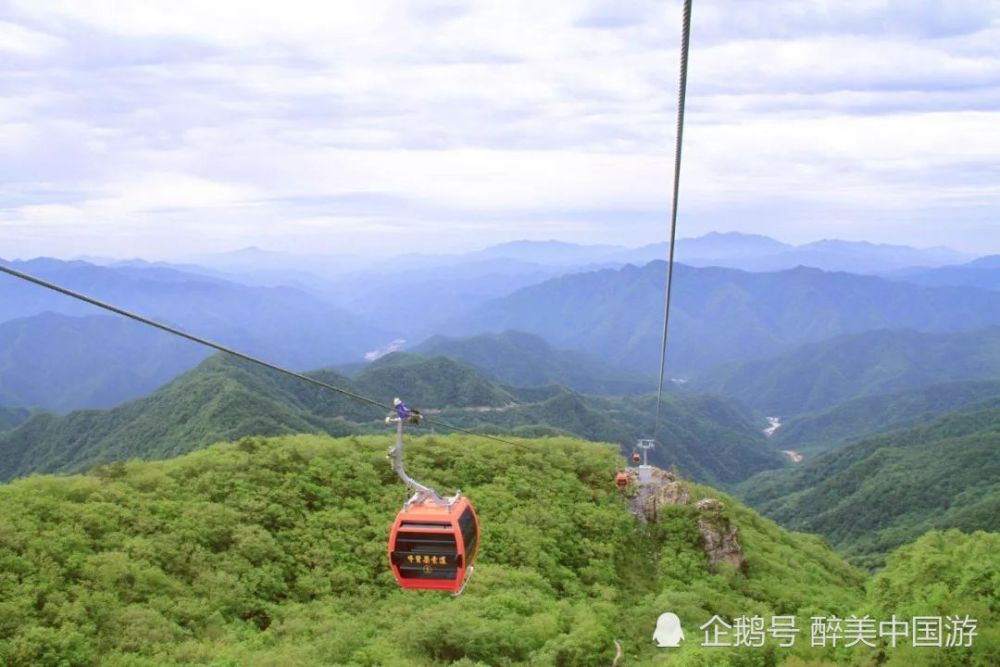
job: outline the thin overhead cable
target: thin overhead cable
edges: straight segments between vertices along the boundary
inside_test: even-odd
[[[668,265],[664,295],[664,315],[658,379],[653,439],[655,440],[660,421],[664,375],[668,338],[676,238],[680,175],[682,158],[683,133],[686,95],[692,0],[684,0],[680,65],[679,87],[676,130],[670,236]]]
[[[267,361],[250,355],[127,310],[4,265],[0,263],[0,271],[20,279],[133,320],[269,369],[340,394],[375,407],[388,411],[392,411],[393,407],[357,393],[330,384],[304,374],[290,370]],[[516,443],[504,439],[458,427],[438,419],[432,419],[425,417],[423,421],[459,432],[516,446]]]

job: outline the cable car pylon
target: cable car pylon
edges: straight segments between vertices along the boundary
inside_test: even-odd
[[[393,469],[407,487],[415,491],[398,513],[391,529],[388,550],[390,565],[396,581],[402,588],[410,590],[437,590],[450,592],[454,597],[462,594],[473,573],[479,538],[479,521],[473,505],[459,490],[452,497],[444,497],[434,489],[419,482],[406,473],[403,462],[404,450],[404,424],[420,424],[421,414],[395,399],[395,410],[386,417],[386,424],[396,424],[396,441],[388,453]]]

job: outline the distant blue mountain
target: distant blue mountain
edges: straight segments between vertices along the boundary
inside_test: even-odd
[[[1000,255],[993,255],[979,258],[973,261],[963,264],[927,270],[920,270],[912,269],[896,273],[893,277],[910,282],[923,285],[942,286],[964,286],[1000,290]]]
[[[0,323],[0,405],[9,406],[39,407],[60,412],[84,408],[107,408],[152,392],[178,375],[191,369],[207,356],[210,350],[194,343],[120,317],[105,315],[77,317],[51,313],[37,315]]]
[[[713,232],[702,236],[678,240],[675,260],[693,266],[717,266],[756,271],[775,271],[804,266],[826,270],[870,274],[881,274],[909,267],[938,267],[967,261],[971,256],[943,247],[921,249],[905,246],[834,240],[824,240],[797,246],[781,242],[766,236],[733,232]],[[540,264],[585,266],[590,269],[612,267],[628,263],[640,265],[669,256],[669,243],[658,243],[636,248],[601,245],[589,246],[556,241],[539,242],[518,241],[489,248],[469,256],[503,257]]]
[[[805,343],[816,342],[839,335],[883,328],[909,328],[921,331],[950,331],[1000,325],[1000,293],[968,288],[929,288],[872,277],[802,268],[772,273],[755,273],[719,268],[696,268],[680,265],[676,271],[668,373],[675,376],[693,373],[724,362],[767,357]],[[453,335],[519,330],[539,335],[558,347],[585,352],[605,362],[649,373],[658,362],[662,324],[662,292],[666,262],[653,262],[641,268],[631,266],[559,277],[486,303],[468,315],[453,321],[446,329]]]
[[[330,303],[297,289],[286,287],[254,287],[203,275],[197,275],[162,267],[111,267],[49,259],[37,259],[25,262],[10,262],[13,267],[125,308],[180,327],[222,343],[298,368],[315,367],[361,359],[365,352],[389,341],[391,337]],[[77,316],[98,314],[104,311],[6,275],[0,275],[0,322],[37,315],[46,311]]]

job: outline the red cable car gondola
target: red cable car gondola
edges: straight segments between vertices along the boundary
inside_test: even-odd
[[[458,594],[464,587],[477,553],[479,538],[478,518],[472,505],[467,498],[461,497],[451,503],[440,504],[431,498],[409,505],[398,513],[391,531],[389,543],[389,557],[394,576],[403,589],[440,590]]]
[[[452,497],[444,498],[431,488],[421,484],[407,475],[402,463],[403,445],[402,432],[404,423],[419,423],[419,412],[410,410],[396,398],[396,413],[386,418],[387,423],[397,423],[397,443],[389,452],[393,467],[404,483],[416,491],[397,515],[390,532],[388,552],[391,569],[398,584],[404,589],[447,591],[457,596],[463,591],[474,570],[473,565],[478,551],[479,535],[478,517],[470,501],[458,492]]]
[[[637,452],[633,452],[631,459],[633,463],[638,463],[641,461],[641,457],[639,453]]]
[[[625,472],[617,472],[615,479],[615,483],[616,487],[620,490],[624,490],[628,487],[629,481],[629,475]]]

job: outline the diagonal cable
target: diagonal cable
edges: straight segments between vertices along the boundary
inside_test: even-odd
[[[387,411],[391,411],[393,407],[362,395],[322,381],[299,372],[293,371],[264,360],[133,312],[116,306],[5,265],[0,264],[0,271],[20,279],[144,324],[258,365],[323,388]],[[494,436],[465,429],[437,419],[423,418],[426,422],[459,432],[516,446],[516,443]]]
[[[664,374],[667,350],[676,238],[680,175],[682,159],[683,132],[686,95],[692,0],[684,0],[678,102],[674,166],[669,255],[665,288],[663,332],[661,345],[653,439],[655,441],[660,421]]]

